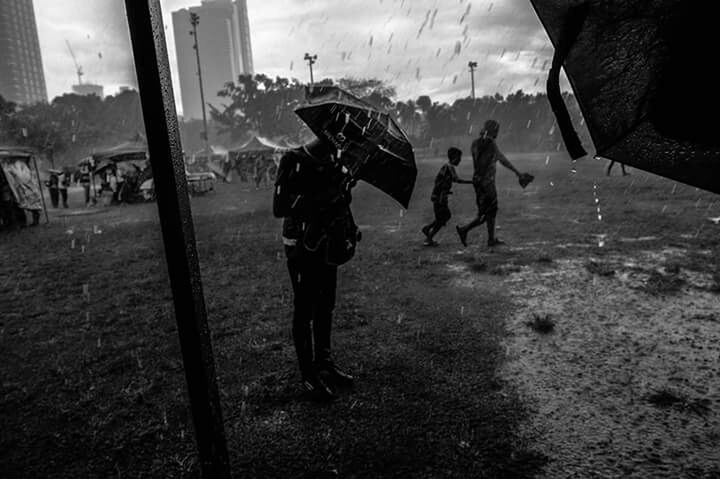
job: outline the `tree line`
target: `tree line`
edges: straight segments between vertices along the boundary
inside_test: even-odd
[[[498,94],[474,98],[461,98],[451,104],[435,101],[425,94],[413,100],[395,101],[395,88],[375,79],[344,78],[334,82],[329,79],[322,80],[318,85],[336,85],[347,90],[376,107],[393,115],[417,148],[431,146],[435,140],[453,137],[472,137],[477,134],[486,119],[493,118],[502,124],[502,143],[513,152],[554,151],[564,147],[545,93],[529,94],[519,90],[506,96]],[[272,138],[283,137],[300,142],[312,135],[292,111],[304,102],[305,85],[298,81],[279,77],[273,79],[265,75],[241,75],[236,82],[226,84],[218,95],[228,101],[223,108],[210,107],[211,117],[220,132],[239,142],[249,131]],[[583,142],[589,144],[590,138],[584,125],[579,107],[572,94],[565,93],[565,101]]]
[[[415,99],[397,100],[395,88],[378,79],[344,78],[339,80],[324,79],[318,85],[338,85],[378,108],[391,114],[405,131],[416,148],[429,147],[439,140],[447,138],[471,138],[477,134],[486,119],[493,118],[500,122],[503,147],[510,151],[555,151],[564,147],[546,96],[542,93],[529,94],[520,90],[505,97],[499,94],[457,99],[451,103],[433,101],[430,96],[422,95]],[[115,145],[145,132],[138,91],[128,90],[105,98],[65,94],[47,103],[19,106],[0,98],[0,144],[31,146],[60,164],[71,164],[94,150]],[[224,102],[220,108],[210,105],[209,142],[229,147],[237,146],[254,134],[276,139],[282,137],[294,142],[302,142],[313,136],[293,111],[304,102],[306,85],[297,80],[258,74],[240,76],[236,82],[227,83],[218,94]],[[202,124],[198,119],[180,122],[182,142],[186,152],[198,151],[203,147]],[[579,107],[571,94],[565,93],[565,99],[570,113],[584,143],[590,145],[589,135],[583,125]]]

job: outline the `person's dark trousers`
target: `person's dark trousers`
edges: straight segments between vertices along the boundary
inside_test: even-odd
[[[59,191],[62,202],[64,208],[68,208],[68,192],[66,188],[60,188]]]
[[[318,362],[330,359],[331,351],[331,330],[332,316],[336,298],[337,266],[327,265],[321,252],[312,253],[300,246],[288,247],[288,269],[290,274],[294,295],[294,307],[292,331],[300,368],[302,374],[310,374],[313,370],[313,361]]]
[[[84,189],[85,195],[85,203],[87,206],[90,202],[90,184],[88,183],[89,184],[84,184],[82,185]]]
[[[426,232],[427,237],[431,240],[439,230],[445,226],[452,217],[447,200],[443,201],[433,201],[433,208],[435,217],[433,222],[428,225],[422,230]]]
[[[52,206],[54,208],[58,208],[59,204],[59,190],[56,188],[49,188],[50,197]]]

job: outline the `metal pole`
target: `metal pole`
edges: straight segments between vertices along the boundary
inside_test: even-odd
[[[308,54],[310,53],[305,53],[304,58],[308,63],[310,72],[310,84],[312,85],[314,84],[313,71],[313,64],[316,62],[317,58],[317,54],[313,55]]]
[[[475,91],[474,70],[477,66],[477,62],[471,61],[468,64],[468,65],[470,69],[471,79],[471,96],[473,100],[476,98]]]
[[[225,479],[230,477],[230,468],[219,397],[212,349],[198,259],[181,145],[166,47],[160,0],[125,0],[148,143],[149,156],[153,173],[158,207],[177,324],[202,476],[207,479]]]
[[[203,131],[206,155],[209,157],[210,153],[206,112],[205,102],[200,59],[198,39],[197,38],[197,26],[199,23],[199,15],[191,12],[190,15],[190,22],[193,28],[193,31],[189,33],[194,37],[194,48],[196,52],[196,58],[198,73],[201,101],[204,132]]]

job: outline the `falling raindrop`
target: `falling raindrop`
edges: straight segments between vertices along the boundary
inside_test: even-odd
[[[468,15],[471,9],[472,4],[470,3],[469,3],[465,11],[461,17],[459,21],[460,25],[461,24],[464,22]]]

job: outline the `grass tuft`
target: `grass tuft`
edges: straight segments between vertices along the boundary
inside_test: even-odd
[[[554,331],[555,323],[550,314],[543,314],[533,313],[532,319],[526,322],[529,327],[535,331],[541,334],[548,334]]]

